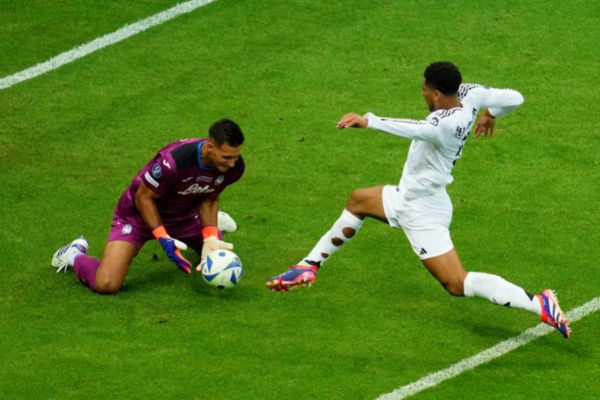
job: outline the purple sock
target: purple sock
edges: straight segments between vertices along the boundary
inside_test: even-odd
[[[96,272],[98,267],[101,261],[85,254],[81,254],[75,257],[73,268],[75,272],[81,283],[93,290],[95,290],[96,276]]]

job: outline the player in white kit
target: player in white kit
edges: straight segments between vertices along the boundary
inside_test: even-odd
[[[521,105],[524,99],[519,92],[509,89],[497,89],[475,84],[461,84],[462,78],[456,66],[449,62],[435,62],[426,68],[422,88],[422,94],[431,112],[425,120],[416,120],[385,118],[368,113],[362,117],[353,113],[343,115],[336,128],[370,128],[407,138],[412,140],[399,184],[354,190],[340,217],[306,257],[287,271],[267,280],[266,286],[274,290],[285,291],[294,286],[311,284],[316,278],[317,271],[332,254],[355,235],[362,225],[365,217],[376,218],[404,231],[414,251],[428,269],[451,295],[483,297],[496,304],[524,309],[539,315],[542,321],[557,329],[566,339],[571,335],[566,316],[560,309],[555,293],[548,288],[535,296],[496,275],[465,271],[451,240],[449,230],[452,217],[452,204],[445,187],[453,181],[451,171],[457,160],[461,158],[462,150],[472,128],[476,125],[474,136],[492,136],[496,117],[504,115]],[[476,123],[479,110],[485,111]]]

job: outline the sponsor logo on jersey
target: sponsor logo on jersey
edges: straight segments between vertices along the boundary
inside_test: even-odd
[[[166,160],[162,160],[164,161],[162,162],[164,166],[165,166],[169,169],[171,169],[170,163]]]
[[[189,177],[185,178],[181,181],[185,183],[186,182],[191,181],[189,180],[193,179],[193,177]]]
[[[198,194],[214,192],[216,190],[207,185],[203,186],[197,183],[195,183],[190,186],[184,190],[176,193],[183,195],[194,194]]]
[[[225,177],[222,175],[220,175],[220,176],[216,178],[214,184],[217,186],[224,182]]]
[[[157,179],[159,179],[162,175],[162,169],[160,165],[161,164],[155,163],[152,168],[151,171],[152,176]]]

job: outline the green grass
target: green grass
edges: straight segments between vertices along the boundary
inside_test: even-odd
[[[353,188],[398,182],[409,143],[405,140],[369,131],[335,131],[335,121],[347,111],[416,118],[428,114],[420,95],[421,72],[429,62],[446,58],[458,63],[466,81],[519,89],[527,100],[522,108],[498,122],[493,140],[469,140],[449,191],[454,201],[453,240],[468,269],[496,273],[534,292],[551,286],[559,290],[563,307],[568,310],[598,296],[598,166],[600,97],[594,83],[598,81],[597,18],[600,6],[593,2],[502,2],[493,6],[475,1],[458,1],[444,6],[434,1],[325,2],[219,1],[37,78],[0,92],[0,185],[2,192],[0,247],[0,398],[372,399],[483,350],[536,324],[531,314],[492,306],[481,300],[450,298],[420,265],[402,233],[372,221],[324,267],[314,288],[280,295],[263,289],[263,280],[302,258],[339,214]],[[203,136],[210,123],[223,116],[238,121],[246,134],[246,176],[222,195],[222,206],[237,219],[241,229],[229,237],[245,264],[244,279],[234,291],[217,291],[177,271],[156,243],[148,243],[133,263],[122,292],[115,296],[94,295],[78,283],[73,274],[56,275],[48,263],[55,249],[82,233],[91,241],[91,254],[100,257],[117,199],[140,167],[162,146],[180,137]],[[421,393],[413,398],[509,399],[557,396],[594,400],[599,394],[598,313],[576,322],[570,342],[553,333],[492,362]],[[40,1],[7,5],[0,26],[0,76],[6,76],[175,4],[164,0],[131,3],[64,0],[51,5]]]

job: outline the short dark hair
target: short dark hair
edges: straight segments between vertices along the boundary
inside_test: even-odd
[[[225,143],[233,147],[238,147],[244,143],[244,136],[239,126],[234,121],[227,119],[221,119],[212,124],[209,130],[209,138],[211,138],[217,146],[221,146]]]
[[[425,69],[424,76],[426,85],[441,92],[445,95],[452,95],[456,94],[462,81],[462,77],[457,67],[453,63],[446,61],[433,62]]]

